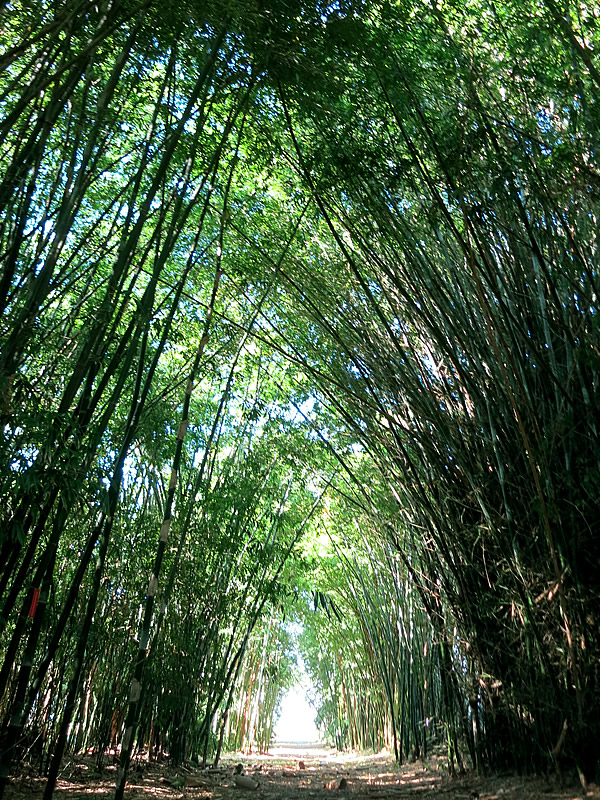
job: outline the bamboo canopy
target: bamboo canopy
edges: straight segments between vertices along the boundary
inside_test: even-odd
[[[282,2],[156,3],[151,0],[12,0],[0,3],[4,47],[0,57],[0,409],[0,797],[17,765],[27,760],[47,779],[45,798],[51,798],[64,753],[94,752],[99,770],[115,754],[120,762],[115,797],[123,797],[132,758],[216,763],[225,749],[268,750],[283,695],[298,677],[298,652],[312,683],[319,730],[338,748],[391,749],[399,762],[444,750],[450,770],[577,771],[583,785],[600,778],[600,634],[598,224],[598,14],[591,4],[543,0]]]

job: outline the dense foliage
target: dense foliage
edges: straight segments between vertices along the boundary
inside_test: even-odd
[[[65,749],[121,753],[116,797],[122,796],[132,754],[217,760],[223,746],[267,748],[281,695],[293,678],[293,657],[283,620],[295,615],[306,627],[299,645],[318,691],[321,724],[338,746],[393,747],[399,759],[418,756],[444,741],[451,766],[577,769],[584,783],[596,777],[599,755],[599,400],[597,290],[599,34],[593,6],[552,0],[297,3],[155,3],[151,0],[13,0],[1,4],[4,49],[0,57],[0,410],[4,435],[0,447],[1,793],[17,755],[37,754],[50,798]]]

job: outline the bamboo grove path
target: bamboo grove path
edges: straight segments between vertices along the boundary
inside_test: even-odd
[[[228,755],[217,769],[182,768],[175,770],[166,764],[137,762],[132,770],[125,796],[128,800],[146,800],[153,797],[162,800],[574,800],[585,797],[600,797],[600,790],[592,785],[586,795],[572,778],[567,777],[562,787],[556,778],[503,776],[481,777],[471,773],[460,777],[450,778],[444,768],[444,759],[435,757],[398,767],[390,756],[385,754],[368,755],[340,753],[319,745],[281,744],[273,747],[268,755]],[[108,763],[100,776],[95,769],[95,758],[78,757],[69,760],[65,765],[54,795],[57,800],[87,800],[113,797],[116,765]],[[28,775],[25,767],[22,775],[14,780],[9,789],[9,800],[36,800],[42,796],[44,780]],[[240,763],[244,775],[259,783],[255,790],[236,785],[236,769]]]

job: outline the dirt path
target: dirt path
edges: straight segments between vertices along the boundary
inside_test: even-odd
[[[561,788],[546,779],[509,777],[479,778],[471,774],[451,781],[444,772],[442,759],[433,758],[398,768],[388,754],[368,755],[345,754],[317,745],[281,744],[272,748],[270,755],[226,756],[217,770],[192,768],[174,770],[165,765],[139,763],[132,769],[126,794],[127,800],[286,800],[470,800],[477,797],[481,800],[575,800],[583,797],[580,787]],[[109,800],[113,792],[116,769],[114,765],[107,766],[101,777],[95,772],[94,759],[78,758],[67,764],[54,796],[58,800]],[[35,777],[22,777],[12,782],[7,796],[12,800],[40,800],[43,790],[44,781]],[[593,790],[587,795],[600,799],[600,792]],[[241,763],[241,779],[234,774]]]

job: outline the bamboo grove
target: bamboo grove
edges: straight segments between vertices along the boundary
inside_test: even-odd
[[[156,3],[151,0],[14,0],[0,3],[4,47],[0,55],[0,411],[4,435],[0,444],[0,794],[21,760],[35,760],[51,797],[64,757],[87,749],[102,769],[111,753],[119,758],[115,797],[122,798],[132,757],[217,760],[224,748],[269,748],[280,699],[296,675],[290,619],[303,626],[297,643],[313,683],[321,730],[337,747],[392,748],[399,761],[446,748],[450,769],[577,769],[583,784],[598,777],[600,664],[599,412],[598,237],[598,10],[590,4],[547,0],[270,2]]]

